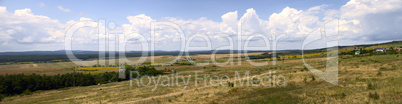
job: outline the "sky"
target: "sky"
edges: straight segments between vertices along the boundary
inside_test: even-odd
[[[208,0],[204,1],[189,0],[183,1],[152,0],[146,1],[77,1],[71,0],[67,1],[15,0],[0,0],[0,52],[33,51],[80,50],[105,51],[103,50],[119,51],[164,50],[168,51],[183,50],[199,50],[232,49],[255,50],[309,49],[327,47],[335,45],[345,45],[368,44],[398,40],[402,40],[402,0],[330,0],[324,1],[312,0],[246,1],[231,1],[227,0],[217,1]],[[309,36],[320,39],[306,44]],[[336,40],[337,44],[327,44],[328,42]],[[336,37],[324,37],[330,35],[336,35]]]

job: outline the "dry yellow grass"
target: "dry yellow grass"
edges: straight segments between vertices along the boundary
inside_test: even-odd
[[[119,67],[86,67],[82,68],[75,68],[75,70],[80,71],[97,71],[106,70],[119,69]]]
[[[277,72],[277,75],[285,75],[288,86],[282,87],[244,87],[234,86],[236,87],[219,86],[215,87],[211,86],[195,86],[195,80],[191,79],[187,88],[182,92],[183,86],[164,87],[160,86],[153,92],[154,84],[151,83],[150,86],[137,86],[135,82],[131,88],[129,81],[83,87],[72,87],[68,89],[60,90],[41,91],[35,92],[31,95],[17,96],[5,98],[2,103],[140,103],[138,104],[147,103],[402,103],[402,81],[402,67],[400,66],[402,62],[402,57],[395,57],[395,55],[376,55],[378,56],[353,57],[346,59],[339,59],[339,81],[337,85],[332,85],[317,77],[314,81],[311,76],[315,76],[309,71],[302,70],[304,66],[301,59],[285,60],[284,62],[278,61],[276,66],[270,64],[267,66],[252,66],[246,61],[242,61],[240,66],[235,62],[233,66],[227,65],[220,67],[216,67],[208,66],[204,67],[190,66],[170,66],[156,67],[160,70],[167,69],[174,69],[181,75],[194,75],[194,71],[204,71],[201,75],[227,75],[233,79],[235,70],[241,73],[249,71],[251,75],[257,75],[266,74],[269,70]],[[310,64],[321,69],[320,67],[325,66],[325,58],[310,58],[305,60]],[[369,93],[375,92],[379,94],[380,99],[376,100],[369,97]],[[370,90],[367,85],[372,84],[376,86]],[[263,60],[251,60],[254,61],[267,62]],[[204,81],[197,84],[203,85]],[[146,84],[149,80],[144,80]]]

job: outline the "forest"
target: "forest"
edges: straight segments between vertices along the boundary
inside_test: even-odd
[[[136,67],[127,66],[125,71],[126,75],[126,79],[120,79],[117,72],[106,72],[98,74],[73,73],[69,73],[60,75],[61,74],[51,76],[45,75],[32,74],[28,75],[23,74],[7,75],[0,75],[0,100],[5,97],[17,95],[22,94],[31,94],[33,91],[44,90],[60,89],[61,88],[77,86],[86,86],[100,84],[115,82],[126,80],[128,80],[130,76],[129,75],[130,71],[138,71],[142,75],[155,76],[163,73],[163,71],[157,70],[153,67],[145,67],[147,66],[142,67],[134,68]]]

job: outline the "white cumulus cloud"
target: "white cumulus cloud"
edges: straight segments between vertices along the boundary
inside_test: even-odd
[[[63,12],[71,12],[71,10],[63,7],[61,6],[57,6],[58,9]]]
[[[267,18],[260,18],[257,12],[252,8],[245,10],[245,14],[238,14],[238,11],[230,11],[220,16],[223,22],[217,22],[204,17],[196,19],[183,19],[171,17],[166,17],[162,19],[155,19],[145,14],[142,14],[125,17],[130,23],[118,25],[114,31],[117,30],[124,34],[138,33],[139,34],[129,36],[138,38],[140,34],[146,39],[141,41],[150,41],[151,29],[151,23],[156,22],[168,22],[177,25],[187,38],[197,34],[204,34],[210,39],[215,47],[228,44],[227,40],[221,38],[217,39],[217,34],[225,34],[237,41],[238,26],[241,25],[241,31],[244,36],[242,42],[249,36],[259,33],[269,37],[273,34],[288,34],[287,38],[281,40],[283,45],[278,45],[279,49],[300,49],[300,45],[305,37],[314,29],[321,26],[326,22],[335,19],[339,19],[339,26],[327,25],[327,27],[334,27],[326,30],[331,34],[338,33],[334,30],[339,28],[340,45],[347,45],[391,40],[402,39],[402,1],[398,0],[385,0],[381,1],[363,0],[352,0],[337,9],[327,9],[330,5],[320,5],[312,7],[306,10],[302,10],[290,7],[285,7],[280,11],[273,13]],[[69,27],[81,21],[90,21],[89,24],[94,25],[98,25],[97,21],[93,21],[93,19],[83,17],[78,20],[71,20],[65,23],[60,23],[57,19],[52,19],[46,16],[36,15],[29,9],[20,9],[13,12],[8,12],[5,7],[0,6],[0,38],[0,48],[7,50],[20,50],[12,46],[17,46],[27,48],[24,50],[39,49],[51,49],[56,50],[64,48],[64,42],[65,34]],[[176,50],[180,49],[180,43],[179,32],[174,27],[161,25],[155,27],[156,46],[156,50]],[[98,50],[98,38],[106,38],[107,36],[101,31],[102,35],[98,36],[98,30],[94,28],[85,27],[87,28],[80,28],[74,35],[73,44],[77,46],[75,49],[89,50],[93,49]],[[190,44],[206,44],[203,39],[197,38]],[[72,12],[68,9],[58,5],[59,10],[65,12]],[[255,38],[253,44],[260,45],[262,41]],[[136,46],[139,42],[133,42],[129,44]],[[105,24],[101,23],[99,26],[104,29]],[[135,50],[136,48],[128,48]],[[111,30],[106,28],[107,31]]]

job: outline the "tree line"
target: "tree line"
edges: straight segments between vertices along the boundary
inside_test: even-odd
[[[73,73],[53,75],[49,76],[50,75],[41,75],[33,73],[29,75],[24,74],[6,75],[0,75],[0,100],[5,97],[10,96],[22,94],[28,94],[34,91],[43,90],[49,90],[75,86],[85,86],[115,82],[126,80],[129,80],[130,74],[129,76],[130,71],[138,71],[142,75],[155,76],[163,73],[163,71],[157,70],[153,67],[145,67],[147,66],[136,68],[127,65],[125,75],[126,73],[126,79],[120,79],[117,72],[106,72],[98,74]]]

